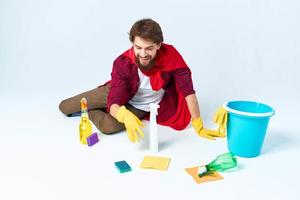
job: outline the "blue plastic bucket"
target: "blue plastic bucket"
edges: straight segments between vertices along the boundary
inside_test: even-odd
[[[224,109],[227,110],[228,115],[227,122],[227,142],[229,151],[238,156],[245,157],[255,157],[259,155],[263,144],[267,129],[270,117],[274,115],[275,113],[274,109],[267,105],[261,103],[249,101],[229,101],[223,105]]]

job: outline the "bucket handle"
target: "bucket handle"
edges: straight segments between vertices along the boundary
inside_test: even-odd
[[[235,110],[231,108],[228,107],[226,102],[225,104],[224,102],[223,107],[224,109],[229,112],[241,115],[255,117],[270,117],[274,115],[275,113],[273,109],[272,110],[271,112],[261,113],[254,113],[241,111]]]

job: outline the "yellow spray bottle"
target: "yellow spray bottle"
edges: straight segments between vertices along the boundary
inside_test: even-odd
[[[91,135],[92,133],[92,125],[89,119],[87,111],[87,102],[86,98],[82,98],[80,102],[81,104],[81,120],[79,125],[80,141],[83,144],[87,144],[87,137]]]

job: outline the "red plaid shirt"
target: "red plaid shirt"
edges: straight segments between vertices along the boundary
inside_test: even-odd
[[[174,47],[163,43],[157,53],[156,62],[153,68],[150,72],[144,73],[145,75],[150,77],[150,82],[153,89],[156,90],[163,88],[165,91],[164,95],[160,103],[160,107],[158,110],[157,122],[162,125],[169,126],[177,130],[183,130],[189,123],[191,117],[184,97],[195,93],[191,77],[191,72],[181,56]],[[135,61],[133,49],[131,48],[121,55],[114,61],[111,76],[111,88],[108,97],[108,111],[112,104],[124,105],[128,103],[130,99],[134,96],[138,89],[139,83],[139,79],[137,67]]]

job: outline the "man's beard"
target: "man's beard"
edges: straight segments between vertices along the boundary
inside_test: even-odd
[[[146,65],[141,64],[140,60],[138,56],[135,56],[136,63],[140,70],[143,71],[147,71],[151,70],[155,63],[155,57],[153,58],[150,57],[150,60],[148,64]]]

